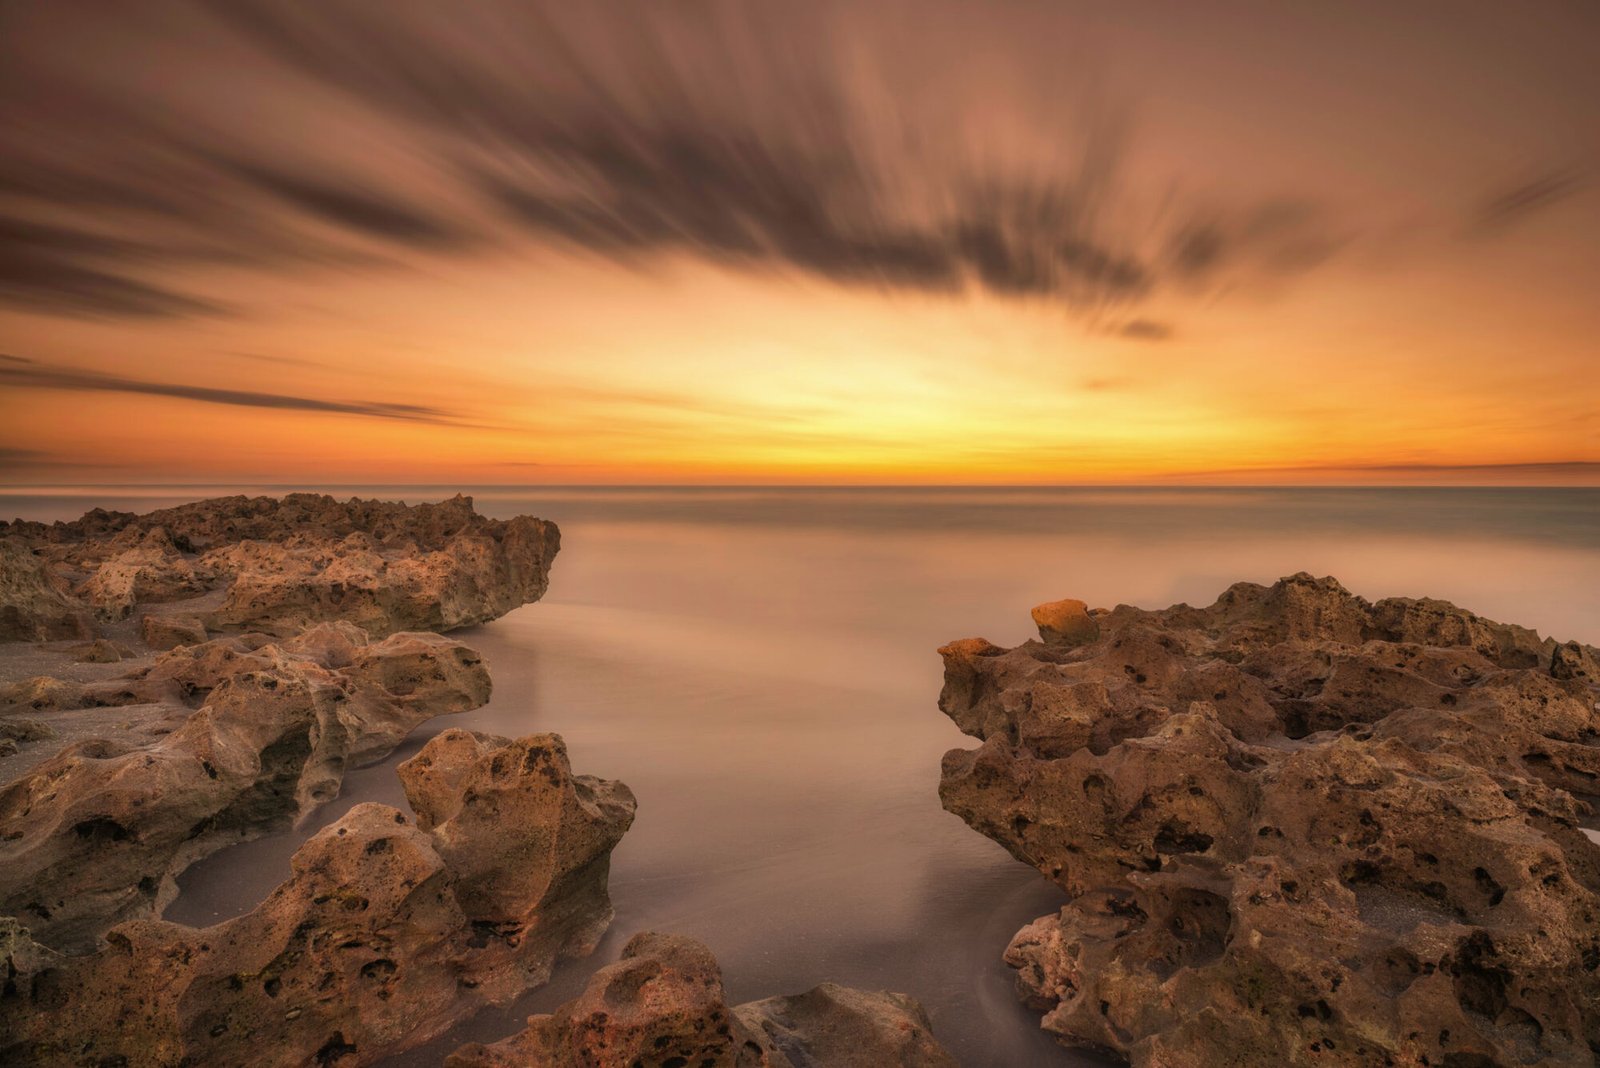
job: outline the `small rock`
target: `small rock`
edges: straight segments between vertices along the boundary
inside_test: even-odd
[[[709,1068],[955,1068],[956,1061],[933,1039],[927,1017],[915,1000],[900,994],[858,991],[827,983],[798,996],[772,998],[729,1008],[717,962],[703,944],[690,938],[646,932],[631,938],[618,962],[595,973],[579,997],[548,1015],[529,1017],[527,1029],[492,1045],[474,1044],[462,1047],[446,1059],[446,1068],[632,1068],[688,1065]]]
[[[1092,617],[1085,602],[1074,599],[1063,599],[1041,604],[1032,609],[1032,618],[1039,631],[1042,640],[1050,644],[1076,646],[1094,641],[1099,636],[1099,626]]]
[[[124,657],[124,649],[104,638],[73,647],[67,650],[72,659],[81,663],[119,663]]]
[[[1600,685],[1600,667],[1590,652],[1577,642],[1570,642],[1558,646],[1553,650],[1550,668],[1551,677],[1562,680],[1580,680],[1595,685]]]
[[[205,625],[197,618],[189,616],[174,616],[146,614],[141,621],[140,626],[142,639],[155,650],[168,650],[187,645],[197,645],[209,640]]]

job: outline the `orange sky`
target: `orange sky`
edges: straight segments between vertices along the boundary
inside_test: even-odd
[[[10,8],[0,57],[0,479],[11,484],[161,482],[753,483],[1452,482],[1600,484],[1600,195],[1590,185],[1600,133],[1600,76],[1588,58],[1600,21],[1579,5],[1343,5],[1316,13],[1263,4],[1006,5],[845,5],[802,12],[776,3],[533,14],[523,5],[480,4],[449,20],[432,4],[402,4],[377,28],[369,6],[172,3],[108,10],[89,27],[54,4]]]

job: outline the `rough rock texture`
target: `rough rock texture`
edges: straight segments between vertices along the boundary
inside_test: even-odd
[[[130,721],[116,738],[88,737],[71,743],[0,790],[0,914],[16,915],[33,930],[34,939],[56,948],[84,949],[115,921],[155,912],[176,891],[171,879],[195,859],[226,844],[282,825],[336,795],[346,768],[374,761],[389,753],[417,724],[431,717],[478,707],[488,700],[491,681],[479,656],[461,643],[432,634],[399,634],[375,643],[350,623],[327,623],[279,644],[227,637],[165,653],[149,666],[104,682],[79,683],[43,677],[0,689],[0,724],[38,725],[46,736],[80,717],[114,714]]]
[[[65,583],[55,578],[23,538],[4,536],[5,525],[0,524],[0,641],[46,641],[89,637],[93,635],[93,624],[87,607],[71,598],[65,590]]]
[[[1041,621],[1042,640],[1007,651],[975,638],[947,645],[941,709],[983,746],[946,755],[940,792],[945,806],[1074,895],[1064,910],[1025,927],[1007,951],[1023,997],[1045,1013],[1043,1025],[1069,1044],[1098,1048],[1148,1067],[1376,1065],[1442,1068],[1594,1064],[1600,1047],[1600,850],[1585,832],[1600,774],[1593,649],[1550,642],[1438,601],[1398,599],[1369,604],[1330,580],[1300,574],[1269,587],[1236,584],[1208,609],[1092,611],[1099,637],[1083,645]]]
[[[209,637],[203,623],[195,617],[156,615],[145,615],[141,623],[141,636],[147,645],[156,650],[168,650],[183,645],[192,645],[205,642]]]
[[[580,996],[549,1015],[530,1017],[526,1030],[495,1044],[463,1046],[446,1060],[447,1068],[842,1068],[954,1068],[956,1062],[933,1040],[925,1014],[914,1000],[899,994],[866,992],[825,984],[798,996],[772,998],[731,1008],[725,1002],[720,970],[708,949],[694,939],[645,932],[629,941],[619,962],[597,972]]]
[[[409,796],[424,802],[418,825],[390,806],[362,803],[295,853],[291,878],[251,913],[203,930],[151,919],[127,922],[110,931],[105,948],[92,957],[56,958],[0,920],[0,949],[14,975],[0,996],[0,1063],[39,1065],[364,1065],[431,1039],[487,1003],[501,1003],[546,980],[555,959],[590,952],[612,916],[604,882],[609,853],[633,819],[634,800],[622,784],[572,775],[561,738],[545,734],[512,741],[449,731],[400,768]]]
[[[421,506],[295,493],[280,499],[233,497],[198,502],[143,515],[95,510],[71,523],[0,522],[0,642],[90,636],[91,614],[106,624],[130,617],[142,606],[196,599],[206,607],[190,614],[212,632],[261,631],[288,637],[314,622],[349,620],[376,637],[404,630],[447,630],[488,621],[543,595],[560,537],[554,524],[526,516],[504,521],[479,516],[466,496]]]

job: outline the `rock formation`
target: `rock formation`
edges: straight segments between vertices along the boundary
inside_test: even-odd
[[[771,998],[730,1008],[725,1001],[720,970],[710,951],[697,940],[644,932],[627,943],[619,962],[597,972],[580,996],[549,1015],[531,1017],[525,1030],[496,1044],[464,1046],[445,1061],[448,1068],[814,1068],[954,1068],[956,1061],[933,1040],[925,1014],[915,1001],[900,994],[858,991],[826,983],[798,996]]]
[[[0,535],[0,642],[21,641],[45,641],[90,637],[93,633],[93,624],[87,607],[68,596],[65,582],[54,577],[24,539]]]
[[[113,922],[161,908],[176,890],[171,879],[193,860],[231,842],[281,826],[337,794],[345,769],[383,758],[424,719],[481,706],[491,693],[489,675],[478,655],[459,642],[430,634],[398,634],[376,643],[351,623],[325,623],[281,643],[231,637],[179,648],[122,677],[87,684],[41,677],[0,689],[0,725],[17,724],[23,737],[60,736],[71,743],[0,789],[0,913],[18,916],[38,941],[59,949],[86,949]]]
[[[488,621],[544,595],[560,535],[554,524],[524,516],[501,522],[478,515],[467,496],[421,506],[295,493],[282,498],[225,497],[137,515],[97,509],[71,523],[0,522],[0,642],[90,636],[91,617],[104,624],[126,619],[144,606],[195,600],[191,621],[212,632],[262,631],[286,638],[319,621],[349,620],[376,637],[407,630],[443,631]]]
[[[1067,907],[1026,927],[1006,950],[1022,995],[1064,1043],[1108,1051],[1138,1067],[1377,1065],[1444,1068],[1592,1065],[1600,1048],[1600,850],[1586,833],[1600,776],[1595,650],[1550,642],[1438,601],[1395,599],[1369,604],[1328,580],[1297,574],[1270,587],[1236,584],[1209,608],[1083,610],[1061,601],[1035,612],[1042,639],[1008,650],[975,638],[946,645],[942,710],[983,745],[946,754],[940,789],[945,806],[1073,895]]]
[[[487,1003],[503,1003],[546,980],[555,959],[590,952],[612,916],[605,888],[609,854],[634,817],[633,795],[619,783],[572,775],[563,742],[553,734],[513,741],[449,730],[399,769],[418,821],[389,806],[362,803],[295,853],[292,876],[252,913],[201,930],[158,920],[132,920],[109,931],[106,947],[90,957],[62,958],[41,948],[12,922],[0,921],[0,957],[9,975],[0,1000],[0,1063],[39,1065],[365,1065],[429,1040]]]

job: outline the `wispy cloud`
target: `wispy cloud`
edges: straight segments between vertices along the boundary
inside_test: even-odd
[[[1143,318],[1136,318],[1122,323],[1115,328],[1115,333],[1130,339],[1149,341],[1162,341],[1170,339],[1173,335],[1174,331],[1170,324],[1161,321]]]
[[[88,461],[66,457],[59,454],[28,448],[0,446],[0,466],[16,470],[65,469],[117,469],[128,466],[114,461]]]
[[[1527,484],[1548,481],[1564,484],[1600,485],[1600,461],[1568,461],[1462,464],[1440,463],[1381,463],[1315,464],[1274,467],[1238,467],[1186,472],[1171,477],[1192,481],[1215,477],[1228,478],[1247,477],[1257,481],[1280,478],[1290,481],[1307,477],[1322,479],[1351,476],[1363,481],[1379,476],[1386,481],[1414,480],[1423,483],[1438,481],[1471,481],[1481,483]]]
[[[176,398],[204,403],[243,407],[345,414],[385,419],[446,425],[458,425],[458,416],[446,410],[425,406],[367,401],[329,400],[282,394],[149,381],[71,368],[55,368],[17,357],[8,357],[5,364],[0,366],[0,384],[7,387],[138,394]]]
[[[1502,230],[1580,192],[1586,186],[1583,176],[1575,170],[1556,170],[1495,190],[1484,198],[1471,212],[1467,221],[1467,232],[1480,234]]]

